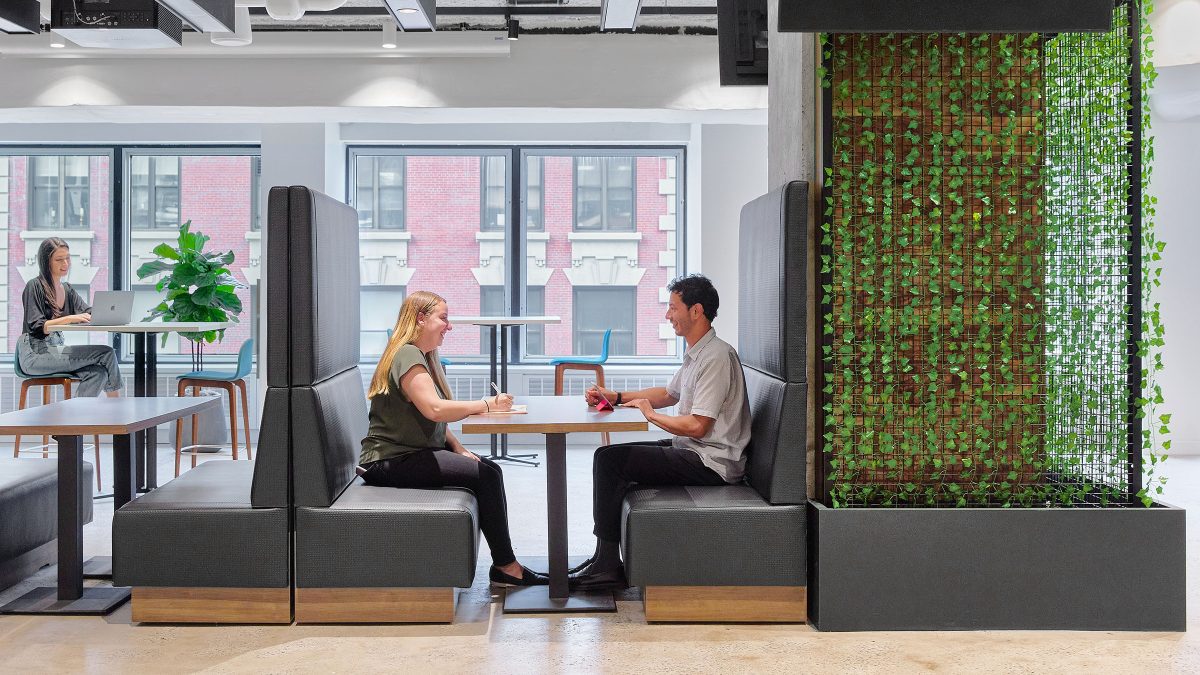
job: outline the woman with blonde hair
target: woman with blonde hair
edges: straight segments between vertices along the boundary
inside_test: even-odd
[[[428,488],[461,487],[473,491],[479,505],[479,525],[491,551],[493,564],[489,573],[490,581],[500,585],[523,586],[548,584],[548,578],[519,564],[512,549],[502,471],[498,465],[467,450],[445,426],[474,414],[510,410],[514,398],[504,393],[474,401],[454,401],[439,360],[438,350],[451,326],[445,299],[431,292],[417,291],[405,297],[391,336],[375,370],[368,392],[370,403],[368,435],[363,439],[359,473],[368,485],[401,488]]]

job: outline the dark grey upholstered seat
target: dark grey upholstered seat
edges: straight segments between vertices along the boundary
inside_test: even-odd
[[[41,567],[55,562],[55,549],[52,544],[57,538],[57,458],[0,458],[0,569],[0,589],[7,588]],[[84,462],[82,479],[86,492],[82,495],[83,523],[91,522],[93,517],[91,488],[94,469],[91,464]]]
[[[807,387],[805,353],[807,184],[794,181],[747,204],[742,210],[739,265],[739,348],[752,416],[752,437],[747,465],[746,484],[711,487],[638,487],[625,496],[622,548],[630,584],[642,586],[802,586],[806,584]]]
[[[286,508],[254,508],[250,498],[250,485],[256,466],[252,462],[218,460],[206,462],[164,485],[126,504],[116,513],[113,526],[113,554],[114,584],[119,586],[152,587],[282,588],[290,585],[288,513]]]
[[[359,342],[358,218],[355,209],[303,187],[272,188],[268,237],[272,260],[286,260],[285,267],[269,269],[269,304],[289,308],[268,334],[269,387],[266,401],[267,413],[290,420],[286,432],[262,442],[287,447],[291,470],[291,502],[295,507],[295,585],[297,589],[438,587],[471,586],[479,543],[475,496],[462,490],[404,490],[366,487],[353,474],[369,419],[358,360]],[[285,497],[277,485],[254,483],[254,495],[278,500]],[[297,595],[297,620],[301,620],[301,597]]]

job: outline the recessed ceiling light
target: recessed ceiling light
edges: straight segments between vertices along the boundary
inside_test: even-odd
[[[398,8],[397,13],[406,14],[415,14],[419,12],[418,8],[408,7]]]

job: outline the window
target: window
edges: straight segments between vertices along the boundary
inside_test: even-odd
[[[257,149],[206,148],[129,148],[124,150],[125,218],[127,239],[124,287],[147,294],[149,299],[139,296],[134,311],[142,316],[157,295],[153,278],[139,279],[136,273],[141,265],[157,258],[152,249],[163,242],[176,247],[179,227],[190,220],[193,233],[198,230],[210,238],[204,249],[208,252],[233,251],[235,261],[227,267],[243,286],[235,291],[242,304],[239,322],[227,330],[221,342],[205,345],[205,354],[233,359],[244,341],[255,335],[259,306],[254,297],[263,265],[255,265],[252,261],[263,260],[259,236],[250,236],[255,227],[255,204],[257,197]],[[158,351],[163,356],[189,353],[190,344],[172,333]],[[123,347],[133,341],[124,340]]]
[[[634,157],[576,157],[574,170],[575,180],[575,229],[581,231],[631,231],[635,229],[634,208]]]
[[[482,158],[481,173],[482,206],[481,211],[483,215],[481,229],[485,231],[503,231],[505,227],[505,216],[507,209],[507,182],[505,173],[507,160],[507,156],[488,156]]]
[[[605,329],[615,329],[610,354],[648,362],[677,361],[682,354],[681,344],[664,320],[666,305],[661,292],[669,280],[683,273],[683,148],[647,148],[350,147],[347,190],[360,214],[360,270],[364,302],[377,303],[370,289],[381,287],[430,290],[446,298],[455,330],[448,333],[439,352],[457,363],[483,364],[493,348],[489,330],[460,322],[459,317],[517,312],[515,288],[524,293],[519,309],[523,314],[559,316],[561,323],[523,327],[513,361],[540,361],[561,356],[598,354]],[[399,193],[390,202],[401,205],[403,228],[377,227],[381,185],[392,184]],[[375,360],[370,336],[363,334],[363,361]],[[388,299],[387,321],[394,321],[397,302]],[[395,175],[392,180],[380,178],[385,169]],[[520,249],[519,264],[510,258]]]
[[[250,230],[256,232],[261,231],[261,158],[260,156],[254,156],[251,160],[250,177],[251,193]]]
[[[637,333],[637,315],[636,288],[579,287],[574,289],[574,322],[573,331],[574,353],[578,355],[597,355],[601,353],[603,337],[606,330],[613,329],[610,341],[610,356],[635,354],[635,337]]]
[[[527,231],[545,231],[543,204],[543,162],[541,156],[528,156],[526,165],[525,182],[525,222]]]
[[[526,327],[525,337],[526,341],[525,346],[526,353],[532,356],[540,356],[545,355],[545,325],[530,325]],[[545,316],[545,287],[528,287],[526,297],[526,313],[530,316]]]
[[[481,286],[480,291],[480,316],[486,316],[505,315],[505,309],[504,286]],[[479,326],[480,334],[481,354],[489,357],[493,350],[491,335],[491,328],[487,326]]]
[[[182,225],[180,205],[180,158],[176,156],[160,156],[136,155],[131,158],[129,200],[130,226],[135,229],[177,229]]]
[[[357,158],[355,201],[354,205],[358,211],[360,229],[406,230],[406,158],[402,156],[363,156]]]
[[[406,295],[406,288],[402,286],[362,287],[360,303],[360,352],[362,356],[377,359],[382,354],[387,342],[387,331],[394,327],[401,306]]]
[[[29,229],[50,230],[85,230],[90,228],[89,209],[90,162],[88,156],[33,156],[28,158],[33,167],[28,182],[30,187],[29,206]]]

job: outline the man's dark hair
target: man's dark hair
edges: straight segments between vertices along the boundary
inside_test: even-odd
[[[698,303],[702,305],[706,318],[711,322],[716,318],[719,305],[719,296],[711,281],[705,276],[698,274],[691,274],[674,279],[668,284],[667,289],[670,293],[679,293],[683,304],[689,309],[694,305]]]

